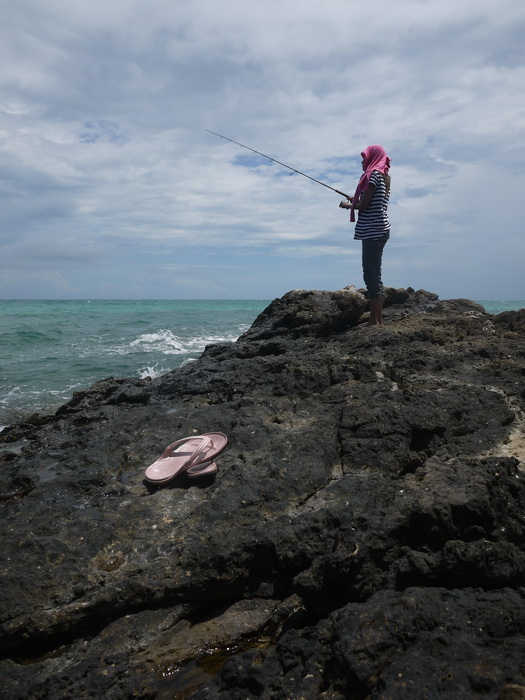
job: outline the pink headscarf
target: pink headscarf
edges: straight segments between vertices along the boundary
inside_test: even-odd
[[[390,159],[382,146],[378,145],[372,145],[365,148],[361,155],[364,160],[364,172],[360,179],[353,197],[353,203],[351,209],[350,221],[355,222],[354,205],[357,204],[361,196],[367,189],[369,184],[372,171],[376,170],[386,175],[388,174],[390,167]]]

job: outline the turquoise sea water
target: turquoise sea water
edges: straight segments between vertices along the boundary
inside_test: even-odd
[[[270,300],[235,301],[15,301],[0,301],[0,427],[15,422],[30,412],[53,410],[72,397],[72,393],[107,377],[156,377],[197,358],[208,344],[231,341],[247,330],[256,317],[268,304]],[[492,314],[525,307],[525,301],[480,301],[487,311]]]
[[[234,340],[249,327],[256,317],[270,302],[262,300],[250,301],[13,301],[0,301],[0,427],[13,423],[27,413],[52,410],[71,398],[72,393],[107,377],[156,377],[199,357],[206,345]]]
[[[501,313],[505,311],[512,311],[519,310],[525,308],[525,300],[506,301],[502,300],[492,301],[488,301],[477,301],[477,303],[481,304],[485,309],[488,313],[495,314]]]

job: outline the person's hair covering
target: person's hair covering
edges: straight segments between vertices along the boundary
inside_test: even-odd
[[[390,168],[390,159],[382,146],[378,145],[372,145],[365,148],[361,155],[364,160],[364,171],[359,181],[353,198],[350,217],[350,221],[355,222],[354,205],[358,203],[362,194],[367,190],[372,172],[376,170],[387,176]]]

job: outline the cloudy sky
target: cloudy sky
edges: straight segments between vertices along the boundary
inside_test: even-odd
[[[360,153],[367,144],[381,143],[392,157],[391,239],[384,252],[383,281],[390,286],[424,288],[447,298],[525,300],[524,245],[522,205],[525,170],[525,5],[522,0],[330,0],[91,0],[3,0],[0,31],[0,298],[226,298],[271,299],[291,289],[338,289],[350,284],[362,286],[359,244],[337,194],[205,131],[219,132],[351,194],[360,174]]]

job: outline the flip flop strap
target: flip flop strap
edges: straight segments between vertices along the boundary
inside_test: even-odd
[[[188,468],[197,466],[207,461],[210,461],[210,457],[207,456],[208,448],[213,447],[213,442],[210,437],[202,436],[195,436],[204,439],[204,444],[199,447],[190,458],[188,462]],[[203,450],[207,450],[200,459],[197,458],[198,456]]]
[[[205,448],[206,448],[213,444],[210,438],[202,435],[196,435],[183,438],[171,444],[164,452],[163,456],[168,457],[178,456],[175,452],[176,448],[192,440],[200,440],[201,444],[197,445],[193,450],[191,455],[188,459],[188,463],[192,463],[196,456]]]

